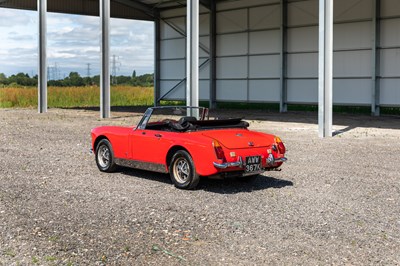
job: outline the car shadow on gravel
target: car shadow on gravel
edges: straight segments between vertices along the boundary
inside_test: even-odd
[[[273,188],[283,188],[289,186],[293,186],[293,182],[291,181],[261,175],[254,179],[256,180],[249,181],[245,181],[238,179],[233,178],[229,179],[223,179],[221,180],[204,178],[201,180],[197,189],[215,193],[224,194],[232,194],[262,190]]]
[[[130,168],[120,167],[118,172],[119,172],[125,175],[131,176],[136,178],[140,178],[149,180],[156,181],[172,185],[172,182],[168,174],[166,174],[154,172],[142,170]]]
[[[249,192],[267,189],[272,188],[283,188],[289,186],[293,186],[293,182],[287,180],[279,179],[267,176],[261,175],[251,181],[245,181],[238,179],[233,178],[225,179],[210,179],[206,177],[202,177],[198,186],[196,190],[203,190],[209,192],[224,194],[232,194],[245,192]],[[172,182],[168,174],[157,173],[129,168],[125,168],[121,167],[119,172],[125,175],[131,176],[137,178],[141,178],[154,181],[161,182],[172,186]]]

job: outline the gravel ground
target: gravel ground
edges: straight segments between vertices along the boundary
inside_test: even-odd
[[[234,180],[201,180],[198,190],[187,191],[175,189],[167,175],[128,169],[110,175],[97,170],[93,155],[89,154],[91,128],[102,125],[130,125],[140,118],[139,113],[113,112],[113,118],[100,120],[98,111],[50,109],[47,114],[38,114],[32,109],[0,109],[0,265],[182,265],[302,265],[344,265],[400,265],[400,117],[381,117],[334,115],[335,138],[318,139],[316,113],[293,113],[281,114],[250,111],[218,111],[221,116],[244,116],[254,129],[278,134],[286,142],[288,161],[279,172],[267,172],[250,184]]]

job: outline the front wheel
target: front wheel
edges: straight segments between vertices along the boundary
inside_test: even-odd
[[[112,172],[116,170],[117,165],[115,164],[114,155],[111,144],[107,139],[102,139],[98,144],[96,148],[96,163],[100,171],[105,172]]]
[[[189,153],[183,150],[178,150],[174,155],[172,159],[169,167],[169,171],[171,179],[176,187],[182,189],[194,189],[198,185],[200,178],[196,171],[194,163]]]

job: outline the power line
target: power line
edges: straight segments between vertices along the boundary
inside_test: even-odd
[[[91,75],[91,71],[90,73],[91,70],[90,65],[92,64],[88,63],[87,64],[87,77],[90,77]]]
[[[121,66],[121,63],[116,61],[118,60],[118,57],[115,55],[113,55],[112,64],[112,84],[115,85],[117,84],[117,70],[119,70],[119,66]]]

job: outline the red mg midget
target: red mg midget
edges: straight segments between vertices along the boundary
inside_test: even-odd
[[[269,134],[248,130],[249,124],[240,118],[220,119],[210,119],[208,115],[208,109],[200,107],[152,107],[147,109],[138,125],[130,127],[110,126],[95,127],[91,132],[93,149],[99,170],[105,172],[114,172],[118,166],[128,167],[170,174],[171,179],[177,188],[186,189],[194,189],[200,180],[200,176],[217,177],[236,177],[250,180],[264,171],[278,168],[287,160],[284,155],[286,148],[279,137]]]

